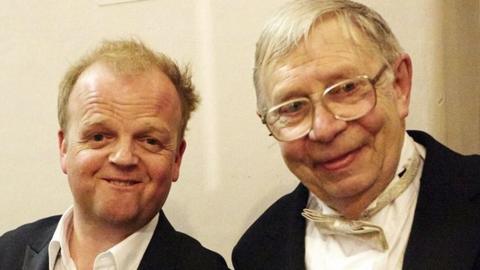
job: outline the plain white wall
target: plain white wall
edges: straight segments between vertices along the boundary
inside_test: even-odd
[[[0,11],[0,150],[0,206],[0,234],[19,225],[45,216],[62,213],[72,202],[66,179],[59,167],[56,134],[57,130],[56,105],[57,85],[67,67],[101,40],[107,38],[138,37],[153,48],[163,52],[183,63],[191,63],[197,88],[202,97],[202,104],[191,120],[187,134],[187,148],[179,181],[175,183],[164,209],[176,228],[197,238],[206,246],[219,252],[229,261],[232,247],[241,234],[273,201],[293,188],[298,182],[283,165],[277,145],[255,115],[255,102],[253,85],[251,80],[255,42],[267,17],[286,0],[241,1],[229,0],[151,0],[104,6],[99,6],[95,0],[76,0],[10,1],[0,0],[2,4]],[[390,24],[403,46],[413,56],[414,82],[411,113],[407,123],[410,128],[427,130],[443,142],[465,153],[480,153],[480,117],[479,60],[479,1],[465,0],[461,8],[452,1],[423,0],[389,1],[364,1],[380,12]]]

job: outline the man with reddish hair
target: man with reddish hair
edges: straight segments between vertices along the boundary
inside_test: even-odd
[[[184,133],[191,112],[196,108],[198,101],[188,70],[180,70],[174,62],[165,55],[154,52],[138,41],[104,41],[100,47],[80,60],[68,70],[60,86],[58,102],[58,115],[60,127],[58,134],[61,168],[67,176],[74,201],[73,205],[61,216],[51,217],[25,225],[0,237],[0,269],[126,269],[227,269],[224,259],[216,253],[203,247],[199,242],[185,234],[175,231],[162,210],[172,185],[179,177],[181,161],[186,147]]]

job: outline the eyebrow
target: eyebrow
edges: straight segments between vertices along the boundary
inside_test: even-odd
[[[139,133],[144,133],[142,134],[151,133],[157,133],[170,135],[171,131],[167,128],[162,126],[163,127],[157,127],[149,123],[147,123],[146,127],[143,127],[141,128]]]
[[[281,103],[292,99],[301,97],[305,96],[309,94],[309,91],[305,88],[297,87],[293,88],[285,87],[280,89],[279,89],[276,94],[272,96],[272,106],[274,106]]]
[[[104,126],[108,126],[109,121],[107,118],[100,115],[92,115],[94,116],[88,117],[84,120],[82,121],[81,119],[80,124],[84,127],[89,127]]]
[[[166,127],[162,126],[158,127],[151,124],[150,122],[145,123],[141,123],[141,125],[138,129],[134,129],[134,133],[132,135],[135,137],[140,137],[149,134],[153,134],[160,137],[164,139],[170,140],[173,136],[172,135],[172,131]],[[88,119],[85,123],[81,128],[81,133],[87,133],[92,131],[96,129],[101,129],[110,131],[115,132],[115,128],[111,125],[109,120],[101,117],[95,119]]]
[[[112,129],[107,122],[108,121],[92,121],[88,120],[81,124],[81,125],[79,130],[81,134],[88,134],[95,131],[104,131],[102,132],[108,131],[112,131]]]
[[[317,73],[318,74],[314,74],[315,78],[319,81],[322,80],[326,81],[326,87],[336,81],[345,79],[349,79],[356,76],[362,75],[364,74],[360,74],[359,70],[356,66],[348,65],[341,65],[334,68],[336,69],[329,70],[321,75]]]

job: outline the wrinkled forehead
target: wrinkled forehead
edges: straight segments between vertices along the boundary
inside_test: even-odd
[[[108,65],[103,63],[95,63],[89,67],[81,74],[74,87],[69,100],[68,109],[69,113],[78,112],[90,108],[94,105],[102,105],[111,108],[117,107],[119,108],[136,109],[132,112],[142,112],[156,114],[166,113],[171,114],[178,122],[181,117],[180,104],[180,99],[174,86],[170,79],[162,72],[157,69],[149,69],[142,72],[137,72],[129,73],[116,71]]]

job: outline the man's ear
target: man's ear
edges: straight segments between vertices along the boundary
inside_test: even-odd
[[[182,139],[176,151],[175,156],[175,160],[173,165],[172,180],[174,182],[178,180],[180,171],[180,167],[184,152],[185,152],[186,147],[186,143],[185,139]]]
[[[66,161],[67,145],[67,141],[65,132],[61,129],[60,129],[57,134],[58,139],[58,143],[60,159],[60,163],[62,171],[66,174],[67,174]]]
[[[397,59],[394,64],[392,68],[395,76],[393,84],[394,88],[397,107],[398,112],[401,119],[405,119],[409,112],[409,107],[411,90],[412,82],[412,65],[410,56],[406,53],[402,53]]]

